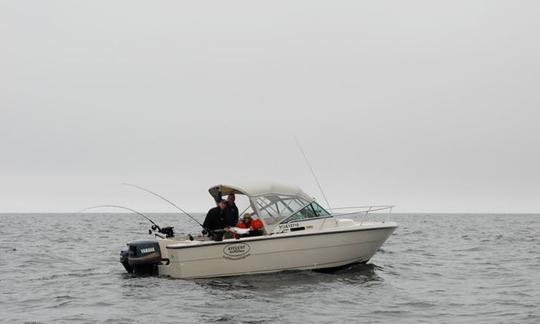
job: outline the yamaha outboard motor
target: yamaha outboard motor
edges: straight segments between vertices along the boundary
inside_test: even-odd
[[[137,241],[128,243],[128,250],[121,251],[120,256],[120,261],[126,269],[128,273],[141,274],[157,274],[157,266],[162,262],[160,248],[158,242],[154,241]]]

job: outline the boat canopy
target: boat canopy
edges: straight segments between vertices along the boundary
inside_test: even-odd
[[[249,197],[255,197],[269,195],[297,196],[305,200],[312,200],[312,197],[303,192],[302,189],[296,186],[278,183],[266,182],[259,182],[255,183],[248,183],[232,185],[221,184],[214,186],[209,189],[209,193],[217,200],[221,199],[221,197],[232,193],[245,195]]]
[[[216,201],[219,201],[222,197],[232,193],[245,195],[249,198],[250,206],[246,211],[254,212],[268,225],[275,224],[294,214],[295,212],[314,201],[315,200],[296,186],[266,182],[260,182],[258,183],[252,183],[233,185],[228,185],[222,184],[211,187],[208,191]]]

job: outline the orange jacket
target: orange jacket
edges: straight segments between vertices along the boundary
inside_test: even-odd
[[[253,228],[253,230],[259,230],[263,228],[264,227],[263,222],[257,219],[255,219],[250,222],[251,223],[246,224],[243,222],[242,221],[238,223],[237,227],[240,228]]]
[[[251,225],[251,221],[247,226],[243,221],[240,221],[237,225],[236,227],[241,228],[248,228],[249,226],[250,223]]]

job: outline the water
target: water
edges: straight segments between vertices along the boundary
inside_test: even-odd
[[[82,215],[54,214],[0,215],[0,320],[6,323],[32,322],[45,323],[145,323],[153,321],[163,323],[217,322],[222,323],[310,322],[331,323],[415,323],[422,322],[457,323],[540,323],[540,216],[531,215],[395,215],[391,218],[401,225],[369,264],[354,266],[335,273],[321,273],[309,271],[203,280],[180,280],[156,277],[137,278],[126,274],[118,259],[118,254],[128,240],[146,238],[147,223],[136,215],[86,214]],[[174,225],[178,229],[193,230],[197,229],[175,215],[161,214],[154,216],[160,223]]]

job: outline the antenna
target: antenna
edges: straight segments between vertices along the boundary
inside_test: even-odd
[[[299,149],[303,156],[306,163],[309,168],[314,179],[330,211],[332,210],[332,209],[324,192],[320,183],[319,182],[317,177],[308,159],[306,154],[303,149],[299,141],[295,136],[294,138],[296,143]]]

